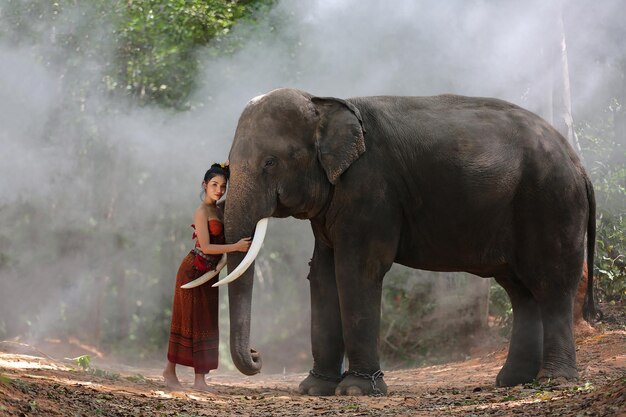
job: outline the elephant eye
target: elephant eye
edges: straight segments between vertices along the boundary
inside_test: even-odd
[[[268,158],[265,162],[265,167],[270,167],[276,165],[276,162],[274,158]]]

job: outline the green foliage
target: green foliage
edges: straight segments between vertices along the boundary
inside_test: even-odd
[[[508,335],[512,327],[513,317],[512,307],[508,296],[505,290],[500,285],[493,281],[491,285],[490,292],[489,315],[494,318],[495,322],[494,324],[498,327],[501,335]]]
[[[82,355],[73,359],[74,361],[81,369],[86,370],[90,367],[91,359],[90,355]]]
[[[70,86],[74,100],[83,100],[93,90],[132,97],[142,104],[151,104],[178,109],[189,109],[188,97],[196,85],[200,63],[196,56],[197,47],[213,44],[213,54],[230,53],[239,42],[224,43],[224,51],[219,43],[227,37],[238,20],[253,22],[260,9],[267,10],[274,4],[274,0],[100,0],[80,1],[9,0],[0,6],[0,40],[6,40],[15,45],[30,43],[37,45],[40,60],[52,66],[58,66],[63,73],[71,73],[71,79],[79,79]]]
[[[237,21],[241,19],[252,21],[258,8],[273,5],[273,0],[242,1],[232,0],[148,0],[122,2],[118,9],[115,33],[116,45],[116,63],[114,67],[117,72],[106,79],[109,89],[132,95],[144,104],[152,103],[167,107],[182,109],[189,108],[188,97],[197,85],[199,71],[201,64],[196,55],[199,46],[205,46],[211,43],[218,47],[218,54],[231,50],[221,51],[219,47],[221,41],[226,38]]]
[[[87,372],[94,376],[110,380],[120,380],[120,374],[110,372],[102,369],[91,366],[91,359],[90,355],[82,355],[72,359],[82,370]],[[140,375],[135,376],[125,378],[135,382],[145,379]]]
[[[626,301],[626,234],[625,230],[626,226],[626,221],[625,217],[622,213],[621,215],[607,215],[602,217],[599,222],[598,229],[597,252],[598,255],[596,263],[595,275],[597,280],[598,298],[602,301]]]
[[[623,104],[614,99],[606,107],[603,112],[596,116],[593,120],[582,123],[578,130],[579,137],[584,148],[583,150],[595,191],[597,208],[595,273],[596,297],[601,301],[626,301],[626,144],[624,140],[626,133],[626,110]]]
[[[124,6],[119,6],[120,11],[116,32],[118,81],[127,92],[137,97],[143,102],[154,102],[168,107],[183,108],[188,106],[186,99],[195,86],[199,64],[195,54],[196,47],[205,45],[228,35],[232,27],[238,19],[251,14],[255,9],[250,3],[230,0],[149,0],[123,2]]]

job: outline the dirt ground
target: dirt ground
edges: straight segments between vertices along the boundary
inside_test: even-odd
[[[54,359],[33,347],[10,342],[0,342],[0,416],[331,416],[560,416],[626,416],[626,306],[607,306],[602,306],[605,316],[592,330],[584,329],[577,333],[577,350],[580,379],[576,382],[560,385],[530,385],[499,389],[494,386],[495,376],[506,358],[506,344],[477,352],[465,361],[411,369],[386,372],[385,379],[389,387],[389,395],[382,397],[311,397],[299,395],[296,388],[306,374],[242,376],[217,372],[210,379],[212,391],[208,393],[193,390],[171,391],[166,389],[160,376],[160,369],[136,368],[125,366],[99,367],[83,370],[71,361]],[[187,388],[192,382],[192,375],[183,373],[180,378]]]

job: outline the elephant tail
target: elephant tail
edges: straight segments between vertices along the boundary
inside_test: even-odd
[[[594,260],[596,237],[596,205],[595,196],[592,184],[588,176],[584,174],[586,186],[587,197],[589,208],[589,214],[587,226],[587,256],[588,278],[586,296],[583,308],[583,317],[587,322],[591,322],[597,317],[601,317],[602,315],[601,311],[596,309],[593,293],[594,286],[593,285]]]

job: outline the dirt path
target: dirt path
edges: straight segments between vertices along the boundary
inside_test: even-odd
[[[597,326],[596,333],[577,337],[578,363],[581,377],[578,382],[559,386],[541,386],[531,385],[508,388],[494,388],[495,377],[506,356],[506,347],[462,362],[406,370],[386,372],[385,380],[389,386],[390,395],[383,397],[308,397],[297,394],[297,386],[306,374],[244,376],[215,373],[211,379],[212,392],[207,393],[191,390],[176,392],[166,390],[156,369],[131,368],[79,370],[71,363],[53,360],[38,352],[17,352],[0,343],[0,416],[230,416],[332,416],[511,416],[626,416],[626,323],[623,306],[606,317],[605,322]],[[183,383],[188,386],[191,378],[183,374]]]

